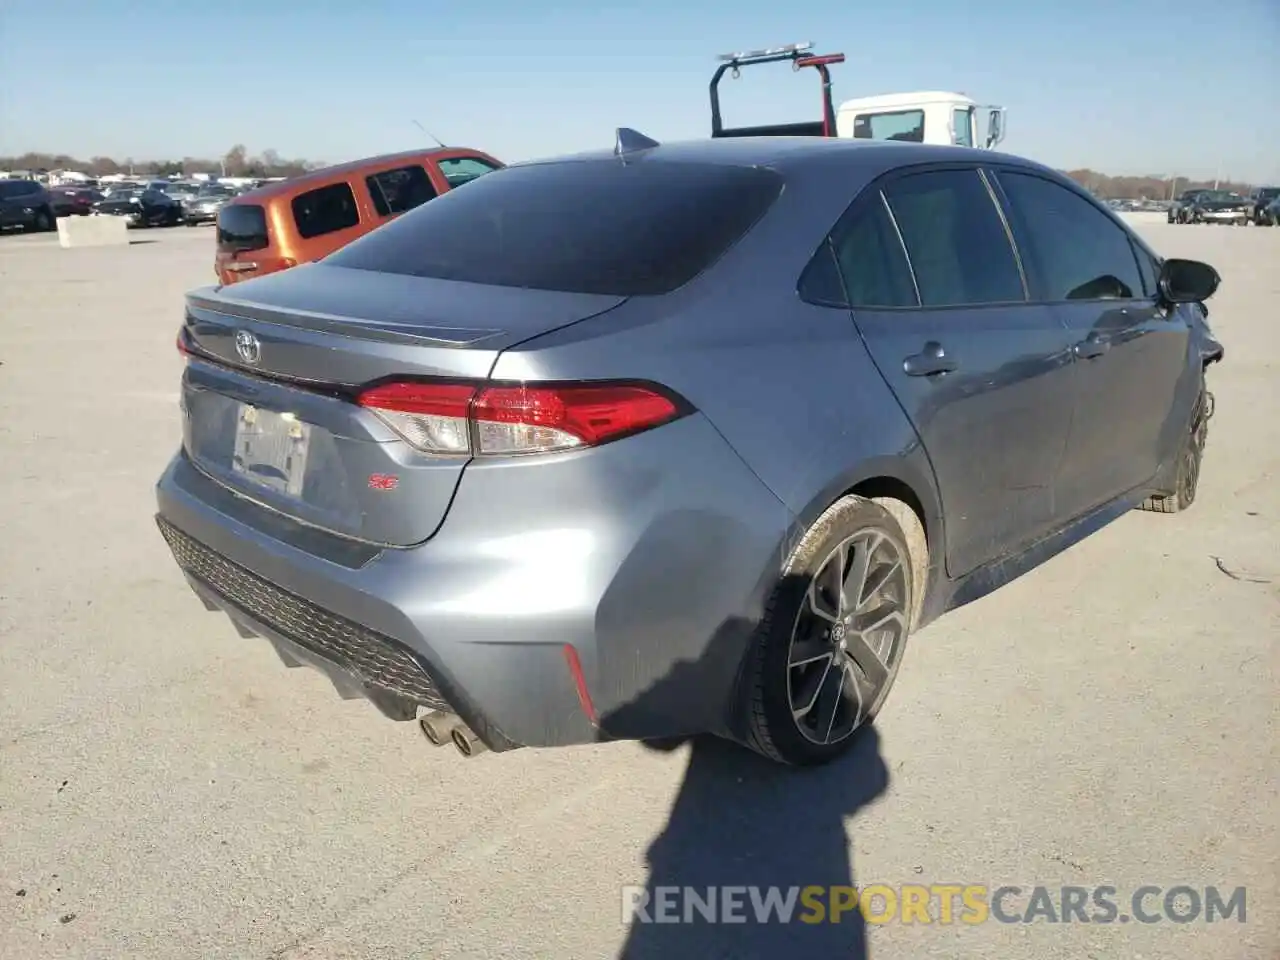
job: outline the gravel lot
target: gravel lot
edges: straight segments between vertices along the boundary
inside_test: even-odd
[[[451,749],[429,750],[413,725],[387,722],[368,703],[340,701],[317,673],[285,669],[265,642],[239,639],[224,617],[206,613],[181,580],[152,522],[152,484],[178,442],[176,330],[183,291],[213,279],[211,230],[147,231],[130,247],[62,251],[53,236],[0,237],[0,900],[0,957],[19,958],[600,958],[624,950],[620,889],[627,884],[1112,884],[1125,896],[1140,885],[1247,887],[1247,922],[932,925],[646,926],[632,931],[629,956],[814,958],[1030,957],[1041,958],[1275,958],[1280,952],[1278,667],[1280,656],[1280,230],[1142,225],[1159,250],[1213,261],[1225,278],[1210,318],[1228,353],[1211,378],[1217,401],[1198,504],[1184,516],[1130,515],[1007,588],[937,622],[916,638],[886,712],[850,761],[816,773],[786,774],[730,746],[699,742],[662,752],[630,744],[463,760]]]

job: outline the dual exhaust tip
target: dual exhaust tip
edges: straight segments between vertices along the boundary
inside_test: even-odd
[[[488,748],[480,738],[456,715],[440,711],[434,711],[422,716],[419,720],[421,730],[431,745],[439,747],[451,743],[464,758],[472,758],[486,752]]]

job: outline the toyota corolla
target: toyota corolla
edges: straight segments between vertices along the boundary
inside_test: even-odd
[[[247,634],[269,639],[287,664],[321,668],[345,697],[363,697],[465,754],[707,732],[737,740],[782,763],[815,764],[837,757],[884,704],[911,635],[947,611],[994,590],[1135,507],[1176,514],[1193,503],[1212,405],[1204,374],[1223,352],[1205,322],[1219,276],[1206,263],[1162,258],[1088,194],[1054,171],[1022,159],[955,147],[796,138],[729,139],[666,145],[620,130],[615,150],[508,167],[435,199],[319,262],[233,286],[191,291],[181,328],[183,444],[158,483],[158,526],[196,594]]]

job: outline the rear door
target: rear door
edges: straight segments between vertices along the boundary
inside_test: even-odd
[[[257,274],[270,254],[271,235],[266,206],[255,203],[228,201],[216,213],[216,230],[217,248],[215,266],[220,282],[230,284]]]
[[[1061,509],[1077,516],[1153,479],[1164,453],[1162,439],[1176,414],[1178,382],[1188,368],[1189,328],[1179,311],[1167,311],[1157,302],[1152,264],[1141,265],[1139,256],[1148,257],[1110,215],[1080,193],[1032,171],[1000,169],[997,176],[1035,300],[1047,305],[1069,331],[1075,355],[1075,415],[1068,451],[1059,482]]]
[[[975,167],[950,167],[896,176],[856,203],[833,238],[856,323],[877,365],[915,427],[935,471],[944,512],[947,568],[953,578],[1015,551],[1050,528],[1054,520],[1054,487],[1071,420],[1071,358],[1066,331],[1048,308],[1027,303],[1022,275],[1002,217],[982,174]]]

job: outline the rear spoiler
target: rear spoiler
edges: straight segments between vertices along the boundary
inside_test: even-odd
[[[834,137],[836,133],[835,111],[832,103],[830,74],[828,66],[846,61],[843,53],[819,55],[810,54],[813,43],[784,45],[780,47],[722,55],[718,58],[721,62],[709,85],[713,138],[756,136],[811,136]],[[740,67],[791,61],[795,71],[810,66],[818,71],[822,85],[823,109],[821,121],[726,129],[723,124],[719,95],[719,85],[725,73],[731,70],[733,78],[740,76]]]

